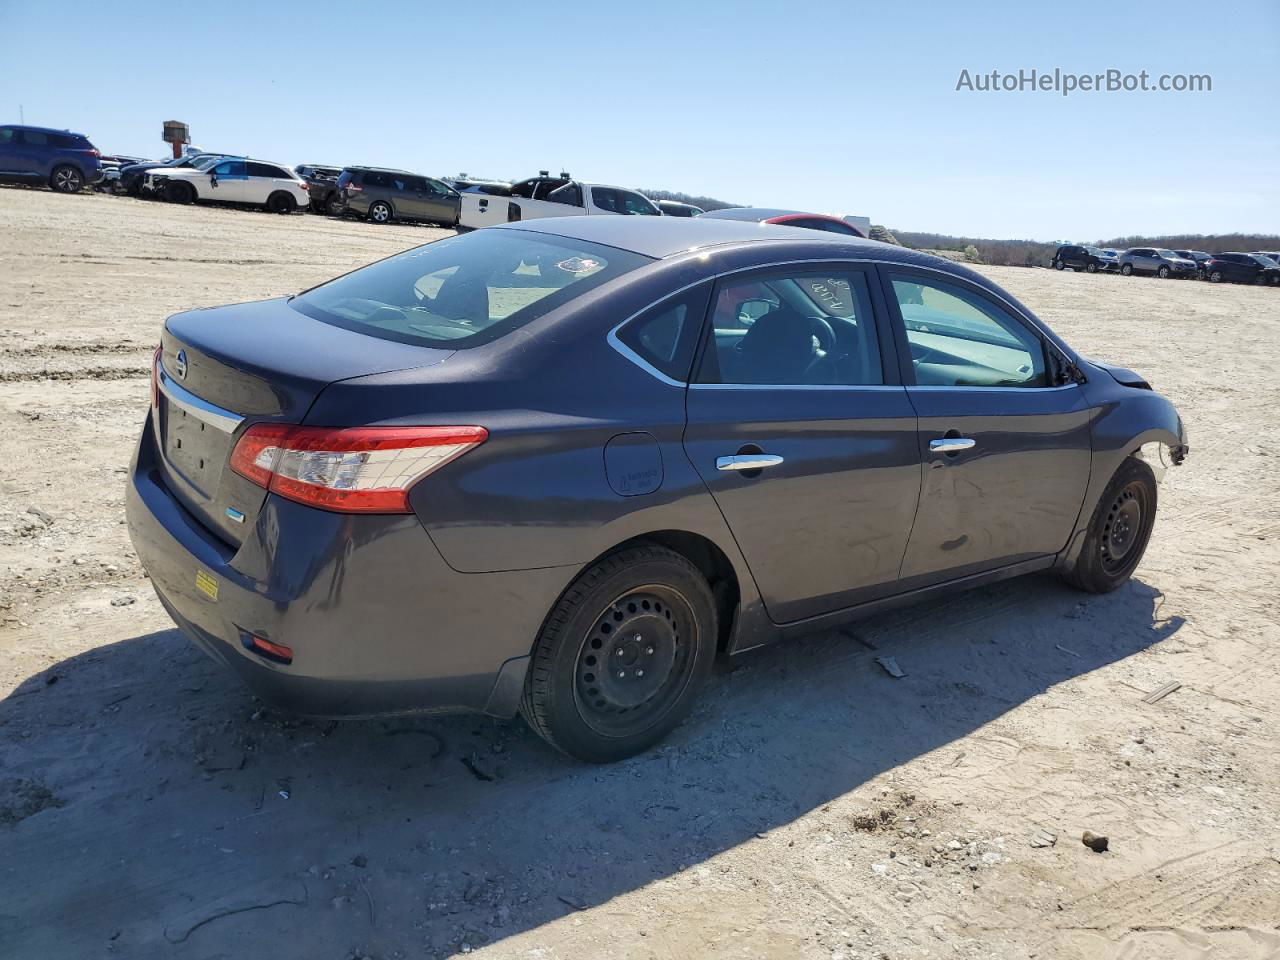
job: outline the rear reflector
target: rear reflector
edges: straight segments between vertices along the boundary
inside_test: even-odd
[[[284,664],[290,664],[293,658],[292,649],[288,646],[270,641],[264,638],[248,633],[242,633],[242,640],[247,648],[268,658]]]
[[[418,480],[483,442],[489,436],[484,427],[465,426],[326,428],[269,423],[253,425],[242,435],[229,459],[232,470],[259,486],[288,499],[331,511],[359,513],[411,513],[407,492]]]

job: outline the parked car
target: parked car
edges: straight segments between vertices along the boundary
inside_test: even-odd
[[[1180,278],[1195,277],[1197,270],[1195,261],[1180,257],[1171,250],[1160,248],[1129,248],[1120,255],[1120,272],[1127,277],[1133,274],[1153,274],[1163,279],[1171,277]]]
[[[1108,255],[1107,251],[1100,247],[1085,245],[1065,244],[1059,246],[1051,261],[1052,266],[1059,270],[1069,267],[1075,270],[1091,273],[1119,270],[1118,258],[1114,254]]]
[[[703,209],[692,204],[669,200],[654,201],[663,215],[681,217],[695,217],[705,212]]]
[[[191,152],[178,157],[152,161],[146,161],[124,166],[120,170],[116,188],[132,196],[142,196],[146,187],[144,176],[146,172],[163,168],[168,169],[176,168],[183,169],[194,167],[198,161],[204,162],[229,155],[213,152]]]
[[[1280,266],[1280,252],[1256,251],[1252,255],[1264,257]]]
[[[387,223],[397,219],[431,222],[451,227],[458,223],[459,193],[443,181],[402,170],[368,167],[346,167],[338,178],[337,184],[346,212],[365,217],[375,223]]]
[[[154,169],[144,173],[144,189],[161,194],[168,201],[178,203],[209,201],[261,206],[273,213],[290,214],[310,202],[308,183],[281,165],[249,158],[219,158],[196,162],[195,166]]]
[[[1204,279],[1204,266],[1211,257],[1207,252],[1190,250],[1175,250],[1174,252],[1178,257],[1192,261],[1196,265],[1198,278]]]
[[[464,174],[446,181],[460,193],[472,192],[488,194],[494,196],[510,196],[512,187],[511,182],[472,178]]]
[[[65,130],[23,125],[0,125],[0,181],[33,185],[46,185],[57,192],[73,193],[98,181],[101,176],[100,153],[85,135]]]
[[[340,215],[345,209],[337,184],[337,180],[343,169],[338,167],[310,164],[301,164],[293,168],[294,172],[307,183],[309,192],[309,207],[313,212],[335,216]]]
[[[1208,279],[1215,283],[1223,282],[1280,284],[1280,266],[1263,256],[1255,254],[1239,252],[1215,253],[1205,265],[1205,272]]]
[[[559,177],[551,177],[544,172],[540,176],[513,184],[508,196],[494,196],[468,193],[462,194],[458,223],[462,230],[476,229],[501,223],[552,217],[591,215],[629,215],[658,216],[662,214],[653,202],[637,191],[615,186],[577,181],[563,174]]]
[[[132,463],[126,506],[131,540],[163,604],[184,633],[269,700],[312,715],[471,710],[508,718],[520,710],[535,730],[564,752],[587,761],[613,761],[652,746],[685,716],[716,658],[902,604],[1032,571],[1056,570],[1082,590],[1105,593],[1125,583],[1143,555],[1155,518],[1157,469],[1184,459],[1188,444],[1176,409],[1134,372],[1084,359],[1008,293],[963,266],[890,245],[830,234],[706,218],[574,217],[498,226],[409,250],[289,298],[180,313],[166,320],[153,366],[153,402]]]
[[[104,155],[100,157],[101,177],[93,187],[99,191],[116,191],[119,182],[120,173],[123,168],[142,162],[146,162],[144,158],[120,155]]]
[[[810,229],[856,237],[866,237],[864,233],[855,226],[842,219],[833,216],[796,211],[759,208],[740,207],[720,209],[699,214],[699,218],[728,219]]]

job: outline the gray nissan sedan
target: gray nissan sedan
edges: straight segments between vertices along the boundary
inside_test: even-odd
[[[154,361],[152,405],[133,462],[126,506],[134,545],[163,603],[184,633],[268,700],[310,715],[373,715],[462,710],[524,719],[556,748],[585,761],[612,761],[651,747],[686,716],[715,659],[899,605],[1033,571],[1056,570],[1075,588],[1102,593],[1123,585],[1140,561],[1155,521],[1158,475],[1188,453],[1179,414],[1136,373],[1082,358],[1009,294],[963,266],[889,245],[809,230],[703,218],[572,217],[494,227],[409,250],[289,298],[178,313],[166,322]]]

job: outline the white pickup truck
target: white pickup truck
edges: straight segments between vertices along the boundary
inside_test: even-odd
[[[660,216],[661,212],[653,202],[636,191],[613,186],[580,182],[565,175],[555,177],[545,174],[513,184],[508,195],[496,195],[486,192],[464,190],[461,194],[458,224],[461,230],[469,230],[502,223],[551,217],[606,214]]]

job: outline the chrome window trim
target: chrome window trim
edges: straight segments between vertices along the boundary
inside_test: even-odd
[[[609,344],[624,357],[664,384],[681,387],[697,387],[808,388],[816,385],[764,385],[698,384],[674,379],[663,373],[622,342],[617,335],[620,329],[640,316],[671,298],[682,294],[703,283],[713,283],[735,274],[788,266],[820,264],[852,264],[878,266],[928,272],[953,281],[972,282],[946,270],[926,265],[904,264],[872,258],[837,257],[816,261],[812,259],[777,261],[746,266],[711,274],[668,293],[633,313],[610,329],[606,338]],[[1016,307],[1004,297],[979,287],[983,294],[1000,303],[1014,316],[1025,323],[1043,337],[1047,345],[1074,366],[1079,361],[1059,346],[1052,334],[1035,319]],[[926,387],[912,386],[912,389],[1032,389],[1047,390],[1061,387],[1030,388],[1024,387]],[[817,385],[821,389],[837,389],[852,385]],[[857,388],[866,389],[882,385],[864,385]],[[883,385],[896,388],[901,388],[907,385]]]
[[[1053,391],[1062,391],[1076,388],[1080,385],[1074,382],[1052,386],[1034,387],[1010,385],[1006,386],[948,385],[913,385],[905,388],[909,390],[926,390],[930,391],[943,390],[956,390],[990,392],[1021,391],[1033,391],[1042,393]]]
[[[181,386],[168,375],[160,362],[157,367],[159,389],[171,403],[197,419],[226,433],[231,434],[243,423],[244,419],[241,415],[212,404]]]
[[[696,390],[789,390],[852,391],[905,391],[907,387],[900,384],[768,384],[742,383],[689,383],[687,389]]]

